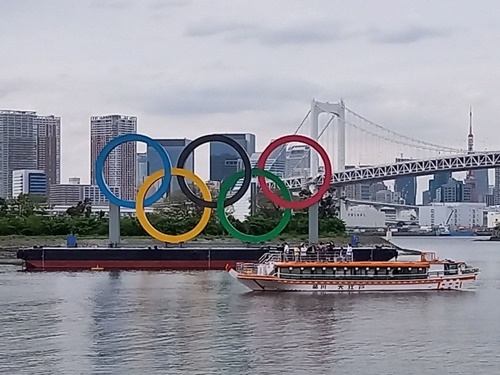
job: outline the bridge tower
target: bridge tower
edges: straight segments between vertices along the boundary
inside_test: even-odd
[[[318,142],[319,138],[319,115],[323,113],[328,113],[337,117],[337,125],[334,129],[333,161],[333,171],[343,171],[345,168],[345,106],[342,100],[338,103],[320,102],[313,99],[311,102],[311,110],[310,119],[311,123],[310,130],[310,137]],[[318,211],[319,205],[315,204],[309,208],[309,226],[308,231],[310,243],[318,243],[319,239],[319,218]],[[310,161],[310,177],[315,177],[319,175],[319,157],[317,153],[311,152]],[[339,196],[344,195],[339,192]]]

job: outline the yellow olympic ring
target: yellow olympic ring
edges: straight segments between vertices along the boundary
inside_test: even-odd
[[[136,196],[136,215],[141,225],[148,234],[157,240],[168,243],[177,243],[186,242],[192,239],[201,233],[208,223],[210,219],[212,209],[207,207],[204,208],[202,216],[198,224],[191,230],[183,234],[177,235],[169,235],[161,232],[152,226],[147,217],[144,208],[144,203],[147,192],[151,186],[165,175],[165,170],[159,170],[146,178],[144,182],[139,189]],[[212,200],[212,196],[208,187],[202,179],[192,172],[188,170],[180,168],[172,168],[171,174],[177,176],[182,176],[191,180],[197,185],[201,192],[203,199],[208,202]]]

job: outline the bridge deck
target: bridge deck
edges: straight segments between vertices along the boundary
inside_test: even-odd
[[[500,151],[492,151],[488,152],[478,152],[462,155],[456,155],[424,160],[415,160],[383,165],[369,167],[357,168],[334,173],[331,183],[332,187],[364,182],[386,180],[390,180],[397,177],[410,176],[422,176],[431,174],[442,171],[450,171],[455,172],[479,169],[484,169],[500,167]],[[291,190],[299,190],[309,183],[323,184],[324,175],[320,175],[315,178],[305,178],[301,177],[285,179],[286,186]],[[269,181],[269,185],[274,188],[275,184]]]

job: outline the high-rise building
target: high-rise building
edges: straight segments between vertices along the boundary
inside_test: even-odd
[[[429,203],[434,202],[436,202],[436,192],[438,188],[447,183],[452,177],[452,172],[450,171],[445,171],[443,172],[439,172],[434,174],[433,179],[429,180],[429,185],[428,194],[426,194],[426,200],[423,201],[429,200]]]
[[[489,208],[489,206],[493,206],[494,204],[494,195],[492,194],[487,194],[485,197],[485,202],[484,202]]]
[[[377,201],[376,199],[376,195],[381,191],[388,191],[388,188],[383,181],[378,181],[371,183],[367,184],[368,186],[369,196],[368,200],[373,201]],[[399,193],[397,197],[400,197]]]
[[[476,184],[476,192],[478,197],[478,201],[481,202],[485,202],[486,197],[489,193],[489,170],[487,169],[480,169],[474,171],[474,175]]]
[[[357,200],[361,200],[372,201],[372,192],[373,192],[371,188],[372,185],[368,183],[364,184],[354,184],[345,186],[345,197],[349,199]]]
[[[28,111],[0,110],[0,198],[12,198],[12,178],[14,170],[20,170],[24,169],[33,170],[37,170],[37,154],[36,150],[37,142],[36,129],[35,131],[36,112]]]
[[[85,199],[89,199],[93,205],[102,205],[110,203],[102,193],[97,185],[82,185],[80,184],[71,183],[67,184],[60,184],[52,185],[49,198],[49,205],[69,205],[74,206],[80,201],[84,201]],[[110,191],[115,195],[120,196],[120,188],[116,186],[110,187]]]
[[[159,143],[163,147],[170,157],[173,168],[176,166],[182,151],[192,140],[185,139],[155,139],[155,142]],[[162,160],[154,148],[148,146],[147,151],[147,175],[150,175],[155,172],[164,168]],[[190,171],[194,172],[194,153],[191,153],[186,161],[183,168]],[[180,189],[178,185],[177,178],[173,176],[171,183],[169,192],[170,194],[178,192]],[[152,187],[148,193],[151,194]],[[189,183],[192,181],[187,181],[185,182]]]
[[[401,203],[402,198],[400,192],[394,192],[387,189],[388,190],[380,190],[375,194],[375,198],[374,201],[376,202],[391,203]]]
[[[394,188],[395,192],[399,192],[401,197],[405,200],[405,204],[412,205],[416,205],[417,181],[416,177],[408,176],[410,177],[399,177],[395,179],[395,183]],[[411,159],[400,158],[396,158],[396,163],[408,161],[411,161]]]
[[[281,145],[272,152],[266,162],[265,168],[263,168],[281,178],[285,177],[286,169],[286,145]],[[236,219],[243,220],[251,213],[251,206],[250,206],[252,195],[256,193],[255,182],[254,180],[246,193],[240,200],[233,205],[234,210],[233,215]],[[251,166],[252,168],[256,167],[259,158],[262,152],[255,152],[250,158]],[[243,179],[239,179],[233,187],[232,192],[235,193],[240,189],[242,185]]]
[[[41,170],[45,173],[48,188],[50,184],[60,183],[60,130],[61,118],[53,115],[47,116],[39,116],[33,111],[0,111],[0,142],[2,146],[0,152],[0,197],[12,197],[12,170]]]
[[[495,181],[493,191],[494,201],[494,205],[500,205],[500,168],[495,168],[495,173],[494,177]]]
[[[47,192],[47,185],[45,172],[42,170],[28,170],[15,170],[11,173],[13,174],[12,181],[12,194],[14,198],[22,194],[37,195],[42,196],[46,196]]]
[[[61,127],[61,118],[52,115],[50,116],[37,116],[35,119],[35,124],[37,139],[36,151],[37,153],[37,170],[43,170],[46,176],[47,186],[47,192],[51,184],[60,184],[60,171]]]
[[[451,177],[448,182],[442,185],[437,189],[435,202],[472,202],[473,190],[474,187],[470,184],[459,181]]]
[[[278,147],[271,153],[266,162],[265,169],[276,175],[281,178],[284,178],[286,174],[286,164],[287,160],[286,153],[286,147],[287,146],[283,145]],[[250,158],[252,168],[256,167],[259,158],[262,152],[255,152]]]
[[[136,164],[137,144],[134,142],[128,142],[119,146],[112,151],[107,158],[103,169],[104,179],[109,187],[120,187],[121,199],[131,200],[135,199],[136,189]],[[137,132],[137,117],[118,115],[109,115],[107,116],[93,116],[90,121],[91,125],[91,184],[96,185],[95,165],[97,157],[106,144],[118,136]]]
[[[147,176],[148,175],[147,158],[147,152],[143,152],[141,153],[137,153],[137,165],[136,170],[137,174],[136,179],[136,185],[138,189],[142,184]]]
[[[376,181],[378,182],[361,183],[349,185],[346,185],[344,191],[345,197],[349,199],[358,200],[375,201],[376,193],[381,190],[387,190],[387,187],[384,182],[380,181]],[[345,166],[346,170],[357,168],[356,166],[349,165]],[[364,167],[368,167],[370,165],[359,165],[360,168]]]
[[[310,173],[310,161],[311,149],[309,146],[301,145],[293,145],[287,148],[286,155],[286,160],[285,177],[308,177]]]
[[[427,190],[423,192],[422,197],[422,205],[426,206],[431,204],[431,199],[430,192],[431,191]]]
[[[241,160],[239,154],[229,145],[219,142],[210,142],[210,180],[215,181],[221,181],[233,174],[241,169]],[[246,133],[237,133],[235,134],[223,134],[239,143],[247,153],[250,156],[255,153],[256,141],[254,134]]]

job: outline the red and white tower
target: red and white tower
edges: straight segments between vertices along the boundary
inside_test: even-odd
[[[469,116],[470,119],[469,124],[468,145],[468,153],[473,153],[474,149],[474,138],[473,134],[472,117],[472,107],[470,107],[470,111]]]

